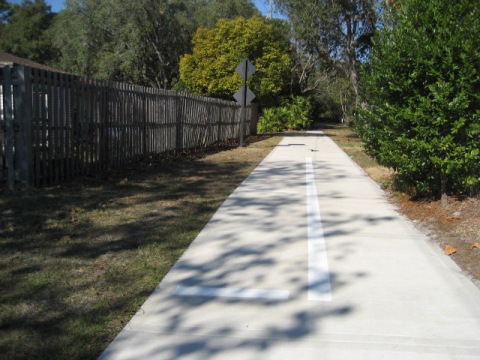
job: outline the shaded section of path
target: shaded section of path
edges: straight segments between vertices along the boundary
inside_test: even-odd
[[[225,202],[138,312],[102,355],[101,359],[367,359],[480,359],[480,292],[450,260],[429,244],[428,239],[390,205],[379,188],[329,139],[319,131],[286,137]],[[309,299],[309,290],[315,285],[308,275],[312,249],[309,245],[307,183],[309,170],[314,181],[325,247],[321,248],[329,266],[316,266],[322,273],[313,278],[328,284],[330,299]]]

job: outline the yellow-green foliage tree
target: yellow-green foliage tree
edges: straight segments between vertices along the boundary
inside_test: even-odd
[[[248,85],[260,101],[265,102],[287,90],[290,77],[291,60],[289,52],[288,29],[283,21],[275,20],[269,20],[259,17],[245,19],[240,17],[233,20],[219,20],[215,28],[209,29],[201,27],[197,31],[193,39],[193,53],[185,55],[180,59],[180,77],[181,85],[188,91],[200,95],[231,99],[233,95],[242,85],[242,80],[235,70],[240,61],[247,56],[255,66],[257,71],[249,80]]]

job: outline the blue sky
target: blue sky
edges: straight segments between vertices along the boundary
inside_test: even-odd
[[[269,11],[269,0],[254,0],[254,2],[257,7],[264,15],[268,15]],[[65,0],[46,0],[46,3],[51,6],[53,12],[58,12],[63,9]],[[9,2],[16,3],[20,4],[23,0],[9,0]]]
[[[51,6],[53,12],[58,12],[63,9],[64,5],[64,0],[46,0],[46,3]],[[8,2],[12,3],[21,4],[22,2],[22,0],[8,0]]]
[[[51,6],[53,12],[58,12],[63,9],[64,5],[64,0],[46,0],[46,3]],[[8,2],[13,3],[21,4],[22,2],[22,0],[8,0]]]

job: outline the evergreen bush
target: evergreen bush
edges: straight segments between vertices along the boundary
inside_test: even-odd
[[[263,109],[262,115],[260,116],[258,124],[258,132],[261,133],[280,132],[286,130],[301,130],[308,129],[312,123],[311,116],[312,107],[309,99],[305,97],[296,96],[292,96],[284,101],[280,107],[268,108]]]
[[[428,196],[437,195],[445,198],[448,193],[460,194],[473,191],[480,182],[480,6],[477,0],[407,0],[402,3],[393,26],[386,26],[377,34],[371,60],[363,77],[364,82],[366,109],[360,112],[355,126],[366,145],[366,150],[382,164],[397,171],[403,183],[414,188],[417,195]]]

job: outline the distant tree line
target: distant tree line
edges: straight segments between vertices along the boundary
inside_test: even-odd
[[[179,0],[66,0],[65,9],[55,15],[44,0],[24,0],[21,5],[11,4],[4,0],[0,0],[2,22],[0,30],[0,50],[22,57],[60,68],[71,73],[99,78],[123,81],[162,88],[170,89],[179,77],[178,70],[180,56],[192,51],[192,37],[199,27],[213,27],[219,19],[233,19],[240,16],[246,18],[261,15],[250,0],[207,1]]]
[[[316,117],[325,120],[348,119],[359,100],[358,58],[368,52],[376,18],[374,3],[379,0],[349,1],[274,1],[285,16],[285,20],[263,18],[251,0],[66,0],[65,9],[55,15],[44,0],[24,0],[21,5],[11,4],[4,0],[0,0],[2,21],[0,32],[0,50],[65,70],[72,73],[103,79],[109,79],[162,88],[178,88],[213,96],[227,97],[239,80],[226,79],[223,72],[233,73],[234,63],[246,55],[259,62],[259,73],[251,81],[261,104],[271,106],[281,104],[286,97],[293,95],[309,96],[313,100]],[[208,73],[212,84],[201,85],[199,80]],[[204,47],[212,49],[207,56]],[[181,62],[185,72],[181,76]]]
[[[251,0],[66,0],[66,9],[54,15],[43,0],[24,0],[21,5],[13,5],[4,0],[0,0],[0,50],[66,70],[75,74],[169,89],[186,90],[200,95],[228,98],[240,87],[241,81],[233,70],[244,57],[249,57],[259,70],[249,82],[265,115],[261,120],[262,128],[268,131],[309,126],[311,120],[352,122],[365,143],[366,150],[382,164],[396,170],[398,183],[414,194],[447,198],[448,194],[470,194],[479,191],[480,180],[480,1],[473,0],[273,0],[285,20],[263,18]]]

